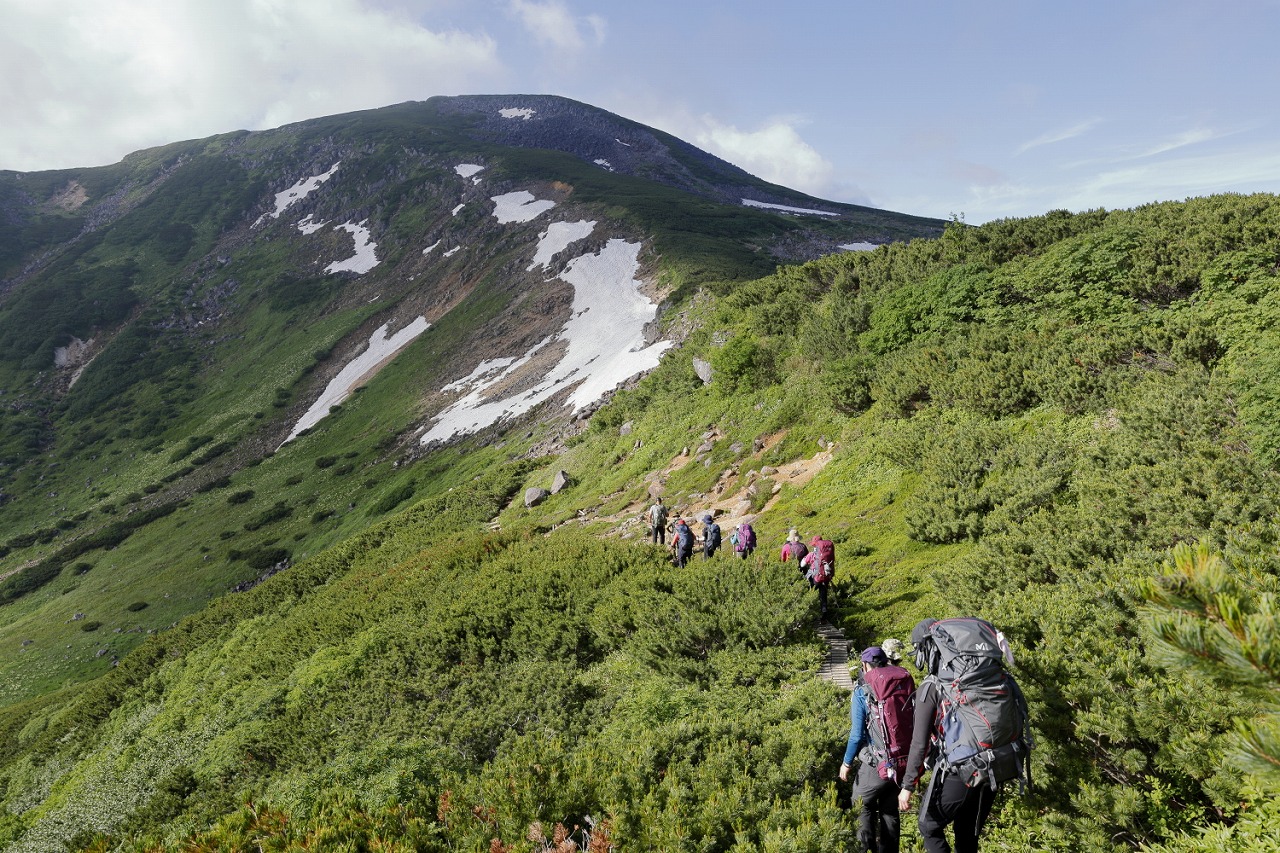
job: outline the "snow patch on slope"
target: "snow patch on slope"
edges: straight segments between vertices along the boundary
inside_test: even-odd
[[[296,223],[298,230],[305,235],[309,235],[314,233],[324,227],[328,223],[314,221],[312,213],[308,215]]]
[[[325,273],[333,273],[347,271],[363,274],[374,268],[379,262],[376,256],[376,244],[369,240],[370,232],[361,221],[361,224],[345,223],[335,227],[335,230],[345,230],[353,235],[355,243],[355,254],[346,260],[334,262],[326,267]]]
[[[533,260],[526,270],[530,271],[539,266],[545,269],[555,255],[573,243],[590,235],[596,225],[596,221],[580,221],[575,223],[561,222],[552,223],[540,236],[539,243]]]
[[[339,167],[342,161],[337,161],[327,172],[299,180],[296,184],[275,196],[275,210],[270,213],[264,214],[255,221],[254,226],[258,225],[265,217],[277,218],[292,204],[303,199],[325,182],[330,179]]]
[[[548,200],[538,200],[528,191],[523,190],[492,197],[495,207],[494,215],[500,223],[528,222],[555,206],[555,202]]]
[[[313,426],[329,414],[330,408],[345,401],[355,389],[373,377],[381,367],[431,326],[424,317],[420,316],[393,335],[387,336],[388,324],[384,324],[373,333],[364,352],[353,359],[330,382],[318,399],[296,424],[286,441],[292,440],[302,431]]]
[[[506,118],[513,119],[518,118],[528,121],[537,111],[530,108],[504,108],[499,110],[499,114]]]
[[[840,214],[834,212],[812,209],[800,208],[762,202],[744,198],[741,203],[745,206],[748,206],[773,210],[777,210],[782,212],[811,215],[834,216],[839,216]]]
[[[656,367],[663,352],[674,344],[670,340],[646,344],[643,328],[656,316],[656,306],[640,292],[638,280],[640,244],[613,238],[598,253],[579,256],[570,262],[559,278],[575,287],[570,319],[558,333],[544,339],[519,358],[502,367],[496,360],[450,388],[472,387],[471,392],[442,411],[420,441],[424,445],[481,429],[508,418],[524,414],[560,391],[576,385],[568,400],[576,411],[633,376]],[[485,401],[486,392],[514,374],[548,343],[566,342],[565,355],[532,389],[497,400]]]

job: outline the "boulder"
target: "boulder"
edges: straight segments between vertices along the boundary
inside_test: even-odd
[[[572,481],[568,473],[560,469],[554,477],[551,488],[551,494],[557,494],[562,491],[570,485]]]
[[[631,434],[633,430],[633,421],[629,420],[619,427],[619,436],[627,436]]]
[[[524,503],[527,508],[536,506],[544,501],[550,494],[548,490],[538,487],[532,487],[527,489],[524,495]]]
[[[705,385],[711,384],[713,377],[713,370],[710,363],[702,359],[695,357],[692,362],[695,373]]]

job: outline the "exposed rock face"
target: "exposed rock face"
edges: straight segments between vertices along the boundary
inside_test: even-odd
[[[694,370],[696,374],[702,381],[706,385],[711,384],[713,377],[713,370],[710,363],[700,358],[695,357],[692,361]]]

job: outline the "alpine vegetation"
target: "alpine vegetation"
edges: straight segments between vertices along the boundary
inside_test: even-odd
[[[763,182],[672,137],[586,105],[546,95],[444,98],[140,151],[111,166],[0,177],[0,646],[0,846],[7,850],[840,850],[872,842],[908,850],[976,836],[984,850],[1275,850],[1277,841],[1276,620],[1280,437],[1272,415],[1280,390],[1280,198],[1247,194],[966,225],[823,201]],[[858,682],[826,678],[852,648]]]

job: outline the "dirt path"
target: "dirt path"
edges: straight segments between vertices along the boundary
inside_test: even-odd
[[[831,460],[834,447],[829,447],[810,458],[797,460],[776,467],[770,466],[748,471],[745,477],[738,474],[742,463],[732,465],[724,469],[709,493],[691,495],[671,507],[673,517],[700,519],[706,512],[711,512],[715,520],[726,533],[744,520],[751,519],[773,507],[784,483],[799,489],[810,482]],[[642,517],[649,504],[648,498],[631,503],[620,511],[606,516],[592,516],[589,520],[593,522],[605,521],[613,524],[612,533],[624,537],[645,532],[646,525]],[[647,477],[650,497],[659,494],[671,474],[700,456],[700,452],[687,450],[674,457],[663,469],[650,473]],[[761,481],[772,481],[772,494],[759,510],[751,510],[751,487]],[[752,454],[757,457],[766,452],[786,436],[783,432],[766,438]],[[713,430],[703,435],[704,447],[724,436]]]

